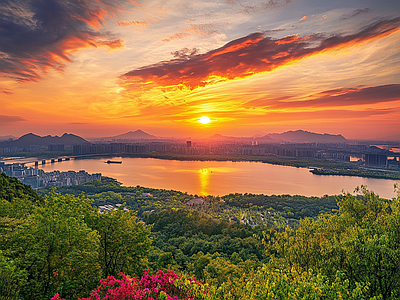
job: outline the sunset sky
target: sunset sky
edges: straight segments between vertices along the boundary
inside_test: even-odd
[[[111,136],[138,129],[160,136],[207,137],[216,133],[234,136],[247,136],[300,129],[321,133],[342,134],[349,139],[386,137],[400,133],[400,1],[394,0],[266,0],[199,0],[193,1],[171,0],[158,1],[144,0],[0,0],[0,136],[9,135],[19,136],[31,132],[41,135],[60,135],[66,132],[88,137]],[[204,115],[212,121],[206,125],[198,121]]]

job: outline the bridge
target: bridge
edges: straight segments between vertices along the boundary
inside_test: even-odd
[[[105,155],[103,154],[88,154],[84,155],[80,155],[62,156],[54,158],[49,158],[37,159],[29,161],[26,161],[22,163],[17,163],[24,166],[28,164],[34,164],[36,168],[37,167],[40,165],[52,164],[56,162],[70,161],[72,159],[88,157],[99,156]],[[12,160],[11,159],[8,163],[13,164]]]

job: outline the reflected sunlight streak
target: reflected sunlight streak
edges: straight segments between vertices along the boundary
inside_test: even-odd
[[[210,172],[208,168],[203,168],[198,170],[200,185],[200,195],[205,196],[209,195],[209,191],[208,193],[209,187],[209,180]]]

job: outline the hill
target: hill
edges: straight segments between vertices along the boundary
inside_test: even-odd
[[[8,135],[4,136],[0,136],[0,141],[11,140],[15,140],[16,138],[16,137],[11,135]]]
[[[242,137],[226,136],[219,134],[214,134],[213,136],[209,137],[209,139],[223,141],[251,141],[255,140],[264,142],[271,143],[275,142],[277,141],[268,136]]]
[[[12,201],[16,199],[22,199],[25,201],[29,200],[30,201],[38,203],[42,203],[43,199],[38,195],[38,193],[29,186],[22,183],[16,178],[7,176],[5,173],[0,173],[0,200]]]
[[[260,142],[269,143],[284,142],[301,143],[308,142],[331,143],[347,143],[347,140],[341,135],[334,135],[326,133],[322,134],[300,130],[294,131],[289,131],[282,133],[275,133],[269,134],[262,136],[259,135],[251,137],[240,137],[226,136],[219,134],[215,134],[208,138],[213,140],[228,141],[245,141],[256,140]]]
[[[147,133],[139,129],[135,131],[130,131],[126,133],[111,137],[109,138],[114,139],[157,139],[157,137],[153,135]]]
[[[326,133],[322,134],[311,132],[300,130],[294,131],[289,131],[282,133],[277,133],[267,134],[268,137],[278,140],[292,142],[297,143],[308,142],[331,143],[347,143],[347,139],[340,135],[334,135]]]
[[[400,134],[395,134],[397,135],[392,135],[383,137],[375,138],[374,140],[382,141],[399,142],[400,142]]]
[[[81,137],[77,136],[78,135],[64,133],[61,137],[57,136],[52,136],[50,135],[42,137],[38,135],[31,133],[22,136],[16,140],[12,141],[6,141],[2,143],[4,146],[11,147],[28,147],[31,145],[47,146],[51,144],[77,145],[89,144],[89,142]]]
[[[216,140],[240,140],[244,138],[238,137],[228,136],[224,136],[220,134],[214,134],[213,136],[209,137],[209,139]]]

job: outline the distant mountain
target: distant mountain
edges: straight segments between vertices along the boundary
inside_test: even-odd
[[[266,136],[262,136],[246,137],[238,137],[228,136],[224,136],[220,134],[214,134],[213,136],[209,137],[209,139],[216,140],[227,141],[231,140],[232,141],[245,141],[254,140],[266,142],[271,142],[269,143],[276,142],[276,141],[270,137]]]
[[[47,146],[51,144],[77,145],[89,144],[89,142],[81,137],[77,136],[78,135],[64,133],[61,137],[57,136],[52,136],[50,135],[42,137],[38,135],[31,133],[22,136],[18,139],[13,141],[6,141],[2,142],[4,146],[11,147],[29,147],[30,145],[34,145]]]
[[[382,137],[376,138],[373,140],[385,141],[396,142],[400,142],[400,134],[396,134],[398,135],[393,135]]]
[[[11,135],[8,135],[4,136],[0,136],[0,141],[11,140],[15,140],[16,138],[16,137]]]
[[[300,130],[294,131],[289,131],[282,133],[277,133],[267,134],[266,136],[270,137],[277,140],[286,141],[296,143],[309,142],[332,143],[346,143],[348,140],[341,135],[334,135],[325,133],[321,134]]]
[[[157,139],[157,137],[153,135],[147,133],[139,129],[135,131],[130,131],[126,133],[119,135],[111,137],[109,138],[114,139]]]
[[[228,136],[224,136],[220,134],[214,134],[214,135],[209,137],[209,139],[218,140],[236,139],[239,139],[234,137]]]

